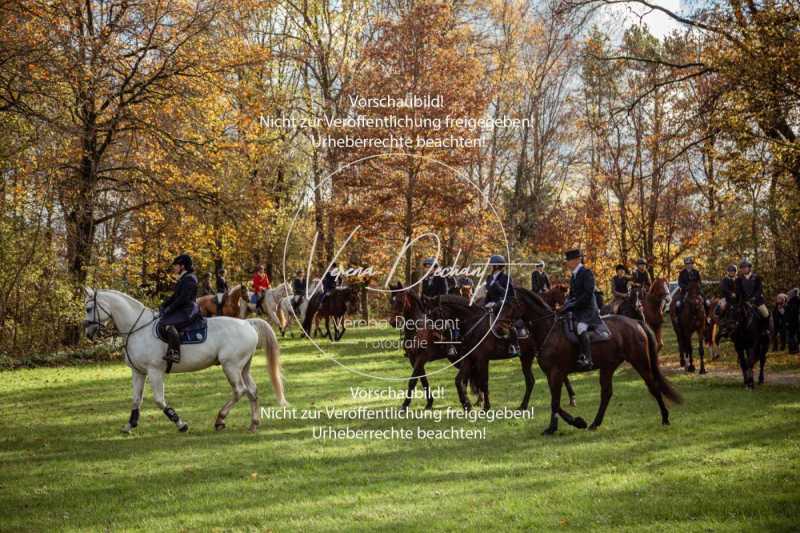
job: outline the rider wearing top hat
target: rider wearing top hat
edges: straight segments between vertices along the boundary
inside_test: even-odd
[[[595,326],[601,323],[595,295],[595,278],[593,272],[582,263],[583,255],[579,249],[573,249],[565,252],[566,267],[571,271],[570,289],[569,297],[559,312],[561,314],[572,313],[576,324],[576,331],[580,346],[580,353],[577,360],[577,365],[580,370],[590,370],[593,366],[591,355],[591,343],[588,332]]]
[[[186,254],[180,254],[172,263],[173,271],[178,277],[173,294],[163,302],[160,308],[159,328],[168,343],[168,348],[164,359],[176,363],[180,361],[180,330],[193,322],[199,314],[199,309],[195,301],[197,296],[198,282],[197,278],[193,272],[192,258]]]
[[[612,279],[612,289],[613,299],[611,305],[611,313],[616,314],[619,308],[620,304],[624,301],[628,294],[628,284],[630,279],[627,275],[627,270],[624,264],[618,264],[615,268],[616,273]]]
[[[514,288],[511,278],[505,273],[506,261],[502,255],[492,255],[488,263],[492,268],[492,273],[487,280],[486,285],[486,295],[485,306],[492,309],[510,306],[514,296]],[[511,329],[509,348],[509,354],[516,357],[520,352],[517,340],[518,336],[515,324]]]
[[[534,269],[531,275],[531,290],[537,294],[542,294],[546,292],[550,289],[550,282],[548,277],[544,270],[545,264],[542,260],[535,262]]]

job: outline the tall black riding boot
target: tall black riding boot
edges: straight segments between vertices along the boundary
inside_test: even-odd
[[[579,336],[580,353],[577,359],[577,365],[579,370],[589,370],[593,368],[593,363],[591,355],[591,342],[589,336],[589,331],[586,331]]]
[[[180,363],[180,336],[175,326],[169,325],[163,329],[167,338],[168,347],[164,359],[176,363]]]

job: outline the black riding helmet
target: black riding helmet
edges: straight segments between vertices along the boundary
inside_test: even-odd
[[[181,254],[176,257],[172,263],[172,265],[182,265],[189,272],[193,271],[193,263],[191,257],[187,254]]]

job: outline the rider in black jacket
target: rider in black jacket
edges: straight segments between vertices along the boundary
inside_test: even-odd
[[[168,348],[164,359],[176,363],[180,361],[180,330],[192,323],[199,316],[199,309],[196,303],[198,281],[193,271],[192,260],[190,256],[185,253],[175,258],[172,264],[174,271],[178,276],[173,295],[166,299],[160,307],[160,317],[158,326],[161,330],[168,343]]]
[[[571,272],[570,290],[569,297],[559,312],[561,314],[572,313],[576,324],[576,330],[579,340],[581,352],[577,360],[577,365],[580,370],[590,370],[593,366],[591,355],[591,342],[589,336],[589,331],[601,322],[595,295],[595,280],[593,272],[582,264],[583,254],[577,249],[566,251],[565,256],[566,263]]]

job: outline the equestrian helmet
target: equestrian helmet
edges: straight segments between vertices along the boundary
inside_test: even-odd
[[[639,258],[636,263],[638,265],[645,265],[647,264],[645,260],[643,258]]]
[[[489,264],[495,266],[505,266],[506,262],[504,256],[500,255],[492,255],[489,260]]]
[[[734,264],[730,264],[726,269],[727,273],[728,272],[736,273],[738,270],[736,265]]]
[[[739,268],[742,268],[747,267],[752,268],[752,263],[746,258],[744,258],[740,261]]]
[[[694,258],[690,256],[684,258],[684,264],[687,265],[694,264]]]

